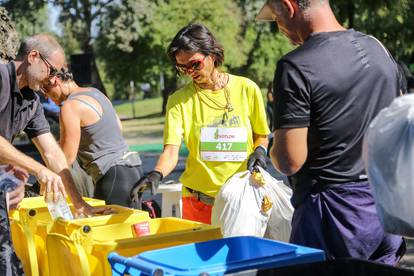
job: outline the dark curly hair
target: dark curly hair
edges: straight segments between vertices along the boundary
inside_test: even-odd
[[[176,62],[176,55],[180,52],[190,52],[195,53],[197,52],[202,53],[207,56],[211,55],[215,57],[215,61],[214,64],[216,68],[222,65],[224,61],[224,51],[223,47],[220,42],[216,39],[207,27],[201,24],[197,23],[193,23],[186,26],[179,31],[174,38],[168,47],[167,53],[171,61],[175,64]]]
[[[62,68],[60,72],[57,75],[57,77],[61,79],[63,81],[68,81],[73,80],[73,75],[71,71],[67,69],[63,68]]]

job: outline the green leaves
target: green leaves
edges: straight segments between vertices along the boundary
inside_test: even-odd
[[[50,29],[47,22],[49,12],[47,3],[54,5],[61,11],[59,19],[62,31],[59,38],[68,54],[84,51],[95,52],[105,84],[111,83],[114,88],[112,95],[118,98],[127,98],[130,80],[136,83],[149,82],[155,95],[163,88],[161,78],[168,87],[177,82],[174,69],[166,54],[166,49],[178,30],[192,22],[204,23],[223,45],[225,50],[225,62],[222,70],[249,77],[264,88],[272,80],[276,64],[279,58],[294,47],[278,32],[275,23],[266,23],[256,22],[255,17],[265,1],[249,0],[48,0],[0,0],[9,12],[21,37]],[[382,41],[396,58],[405,60],[414,59],[414,33],[413,22],[414,0],[336,0],[330,2],[339,21],[346,26],[373,35]],[[184,83],[186,79],[178,78],[178,84]]]
[[[330,2],[336,12],[339,20],[347,26],[366,33],[373,35],[383,42],[385,45],[397,59],[408,60],[413,57],[414,51],[414,47],[413,43],[414,39],[413,23],[414,1],[410,0],[355,0],[351,1],[347,0],[339,0]]]

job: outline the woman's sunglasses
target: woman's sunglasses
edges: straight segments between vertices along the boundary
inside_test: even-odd
[[[181,64],[176,64],[176,68],[178,72],[185,74],[185,73],[190,74],[194,72],[195,71],[199,71],[203,69],[205,64],[204,63],[205,60],[207,56],[205,56],[202,58],[197,60],[193,60],[186,64],[187,65]]]

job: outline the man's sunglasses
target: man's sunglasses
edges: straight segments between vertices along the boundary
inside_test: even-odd
[[[58,69],[57,69],[42,55],[39,51],[39,55],[41,59],[45,62],[49,69],[49,78],[56,76],[59,73]]]
[[[193,60],[186,64],[187,65],[181,64],[176,64],[176,68],[178,72],[183,73],[187,73],[189,74],[195,71],[199,71],[203,69],[205,64],[204,63],[205,60],[207,56],[205,56],[202,58],[197,60]]]

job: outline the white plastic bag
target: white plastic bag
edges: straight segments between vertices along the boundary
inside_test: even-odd
[[[274,179],[268,172],[261,168],[259,168],[260,172],[265,180],[265,185],[263,186],[270,198],[273,205],[268,224],[264,237],[276,240],[288,242],[290,237],[291,229],[291,222],[294,209],[290,201],[292,194],[292,190],[281,181]]]
[[[293,207],[290,202],[290,198],[292,194],[292,190],[282,182],[275,179],[263,169],[259,168],[261,174],[264,181],[262,186],[256,184],[249,171],[236,174],[232,177],[224,184],[216,197],[212,213],[212,224],[220,226],[224,237],[234,236],[251,235],[285,241],[289,240],[291,229],[291,220],[293,212]],[[263,212],[262,206],[264,197],[267,197],[272,205],[268,212]]]
[[[271,209],[264,214],[261,210],[262,201],[265,194],[265,189],[251,184],[251,174],[248,170],[234,175],[223,185],[215,199],[215,201],[212,212],[212,225],[220,226],[224,237],[252,235],[253,236],[263,237],[269,220]]]
[[[381,222],[385,230],[390,233],[407,235],[414,238],[414,208],[412,204],[414,197],[414,95],[407,95],[394,100],[391,105],[380,112],[370,125],[364,140],[364,159],[369,179],[372,187],[378,213]]]

